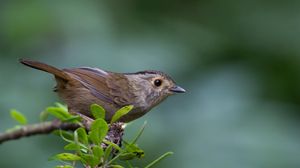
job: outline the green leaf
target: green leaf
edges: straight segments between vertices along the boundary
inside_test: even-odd
[[[108,145],[110,145],[114,148],[118,150],[120,152],[124,151],[121,149],[123,148],[121,148],[116,144],[105,139],[104,138],[103,142]]]
[[[125,106],[118,110],[113,116],[111,122],[111,124],[117,121],[123,116],[130,112],[132,110],[134,106],[132,105],[127,105],[129,106]]]
[[[80,159],[82,158],[77,155],[70,153],[62,153],[58,154],[50,158],[50,160],[54,160],[67,161],[75,161],[82,160]]]
[[[70,143],[65,146],[64,147],[65,150],[72,150],[76,151],[79,147],[79,145],[75,143],[72,142]]]
[[[125,168],[123,166],[119,165],[110,165],[110,168]]]
[[[74,131],[77,132],[78,136],[78,138],[79,142],[80,142],[86,145],[88,144],[88,137],[85,129],[81,127],[76,130]]]
[[[90,107],[90,110],[94,118],[96,119],[100,118],[105,119],[105,109],[102,107],[96,104],[92,104]]]
[[[27,124],[27,120],[25,116],[21,113],[14,109],[13,108],[10,112],[11,117],[15,120],[20,124],[22,125],[26,125]]]
[[[93,155],[88,154],[84,154],[81,156],[82,158],[83,163],[87,165],[91,165],[91,161],[92,162],[94,158],[93,159]]]
[[[49,115],[50,114],[46,111],[42,111],[40,114],[39,119],[40,117],[40,121],[42,121],[42,122],[47,120],[47,119]]]
[[[103,149],[99,146],[94,146],[92,149],[94,158],[96,158],[94,160],[96,165],[99,165],[104,154]]]
[[[79,115],[71,115],[66,119],[61,121],[64,121],[62,122],[76,123],[80,122],[82,119]]]
[[[60,108],[66,111],[68,111],[67,105],[62,104],[58,102],[56,102],[55,105]]]
[[[123,160],[131,160],[135,158],[140,158],[144,157],[144,151],[141,149],[135,144],[130,144],[126,143],[125,146],[126,144],[125,151],[127,152],[125,152],[120,155],[120,159]]]
[[[103,149],[99,146],[95,146],[92,148],[93,154],[94,156],[98,158],[101,158],[104,154]]]
[[[77,123],[81,121],[81,117],[77,115],[74,115],[70,114],[65,106],[59,105],[59,107],[48,107],[46,110],[47,113],[64,122],[66,122]]]
[[[70,142],[74,142],[74,135],[71,133],[67,131],[61,130],[56,130],[52,132],[54,133],[53,134],[60,136],[61,138],[67,142],[72,143]]]
[[[120,158],[122,160],[131,160],[135,158],[140,158],[144,157],[144,151],[135,144],[130,144],[123,140],[124,146],[125,144],[125,149],[123,151],[125,152],[121,153]]]
[[[101,144],[101,143],[105,137],[108,131],[108,126],[105,120],[100,118],[93,121],[93,123],[91,125],[91,131],[89,133],[89,139],[95,144],[99,144],[97,145]]]
[[[106,149],[104,153],[104,162],[108,160],[113,148],[112,144],[111,146],[110,144]]]
[[[88,154],[83,154],[82,156],[83,162],[91,167],[93,167],[97,166],[100,162],[100,158],[96,158],[94,155]]]
[[[48,107],[46,110],[48,113],[59,119],[63,121],[68,119],[68,118],[72,117],[72,115],[68,113],[65,109],[57,107]]]
[[[168,152],[164,154],[157,159],[155,160],[145,167],[146,168],[151,168],[152,167],[162,160],[168,156],[172,155],[174,153],[172,152]]]
[[[58,166],[54,167],[56,168],[75,168],[73,166],[69,165],[60,165]]]
[[[119,156],[120,160],[131,160],[137,157],[136,156],[134,153],[123,153]]]
[[[128,167],[129,168],[133,168],[133,167],[129,161],[126,161],[126,163]]]
[[[80,150],[81,151],[85,153],[89,152],[88,151],[88,147],[84,145],[79,143],[79,144],[74,143],[76,142],[72,142],[70,143],[65,146],[64,147],[65,150],[78,151],[79,148]]]
[[[142,149],[137,146],[137,144],[128,144],[127,142],[123,141],[125,145],[125,151],[132,153],[138,153],[143,154],[144,153]]]
[[[73,135],[74,133],[74,142],[77,146],[77,148],[76,152],[80,155],[81,155],[81,152],[79,144],[80,144],[78,136],[78,132],[76,131],[74,131]]]

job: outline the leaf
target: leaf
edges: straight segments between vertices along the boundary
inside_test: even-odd
[[[69,165],[60,165],[58,166],[54,167],[56,168],[75,168],[73,166]]]
[[[111,145],[109,145],[106,149],[104,155],[104,162],[108,160],[110,155],[112,151],[113,146]]]
[[[71,115],[66,119],[61,121],[64,121],[62,122],[76,123],[80,122],[82,119],[79,115]]]
[[[90,107],[90,110],[94,118],[96,119],[100,118],[105,119],[105,109],[102,107],[96,104],[92,104]]]
[[[142,149],[137,146],[139,145],[135,144],[128,144],[127,142],[123,141],[125,145],[125,151],[132,153],[134,153],[139,154],[137,153],[143,154],[144,153]]]
[[[113,116],[111,122],[111,124],[117,121],[123,116],[130,112],[132,110],[134,106],[132,105],[127,105],[129,106],[125,106],[118,110]]]
[[[126,161],[128,168],[133,168],[133,167],[129,161]]]
[[[120,159],[123,160],[131,160],[135,158],[141,158],[145,156],[143,155],[145,155],[143,150],[139,148],[136,144],[126,144],[125,151],[127,152],[125,152],[120,155]]]
[[[54,133],[53,134],[60,136],[61,138],[67,142],[72,143],[70,142],[74,142],[74,135],[71,133],[67,131],[61,130],[56,130],[52,132]]]
[[[79,145],[72,142],[70,143],[65,146],[64,147],[65,150],[72,150],[76,151],[79,147]]]
[[[124,151],[121,149],[123,148],[121,148],[116,144],[105,139],[104,138],[103,143],[104,143],[108,145],[110,145],[114,148],[118,150],[120,152]]]
[[[47,120],[47,119],[49,115],[50,114],[46,111],[42,111],[40,114],[39,119],[40,117],[40,121],[42,121],[42,122]]]
[[[77,146],[76,145],[77,149],[76,150],[77,154],[81,155],[82,154],[80,148],[79,144],[81,144],[79,141],[78,132],[76,131],[75,130],[73,134],[74,136],[74,142]]]
[[[137,157],[136,156],[134,153],[124,153],[122,154],[121,154],[119,158],[121,159],[119,160],[131,160]]]
[[[94,155],[88,154],[84,154],[83,153],[82,158],[85,164],[89,165],[89,166],[94,168],[96,166],[100,163],[100,158],[96,158]]]
[[[145,167],[146,168],[151,168],[152,167],[159,162],[168,156],[169,156],[173,154],[173,152],[168,152],[164,154],[157,159],[155,160]]]
[[[67,105],[62,104],[58,102],[56,102],[55,105],[60,108],[66,111],[68,111]]]
[[[64,147],[65,150],[78,151],[79,148],[80,150],[81,151],[85,153],[89,152],[88,151],[88,147],[82,144],[77,144],[74,142],[72,142],[70,143],[65,146]]]
[[[110,165],[110,168],[125,168],[123,166],[119,165]]]
[[[91,127],[91,131],[89,133],[89,139],[95,144],[99,144],[97,145],[101,144],[101,143],[105,137],[108,131],[108,126],[105,120],[100,118],[92,122]]]
[[[95,164],[98,165],[99,165],[104,154],[103,149],[99,146],[95,146],[92,148]]]
[[[64,120],[66,120],[72,116],[71,114],[70,114],[62,108],[56,107],[48,107],[46,110],[48,113],[57,118],[63,121]]]
[[[88,137],[85,129],[81,127],[76,130],[74,131],[77,132],[78,136],[78,138],[79,142],[80,142],[86,145],[88,144]]]
[[[21,113],[14,109],[13,108],[10,112],[11,117],[15,120],[20,124],[22,125],[26,125],[27,124],[27,120],[25,116]]]
[[[143,150],[136,145],[138,144],[130,144],[125,141],[123,141],[123,142],[125,146],[125,152],[121,154],[120,159],[123,160],[131,160],[135,158],[140,158],[144,157],[145,154]]]
[[[50,160],[54,160],[67,161],[75,161],[82,160],[80,159],[82,158],[77,155],[70,153],[62,153],[58,154],[50,158]]]
[[[93,156],[89,154],[83,154],[82,156],[82,160],[84,164],[89,165],[91,165],[92,159],[93,161]]]
[[[65,106],[60,105],[59,107],[48,107],[46,110],[47,113],[64,122],[66,122],[77,123],[81,121],[81,117],[77,115],[74,115],[70,114]],[[61,106],[63,107],[60,107]]]
[[[94,156],[100,159],[104,154],[103,149],[99,146],[95,146],[92,148],[93,154]]]

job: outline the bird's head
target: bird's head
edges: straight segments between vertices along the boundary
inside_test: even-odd
[[[148,104],[148,105],[152,107],[156,105],[162,101],[169,96],[174,94],[177,93],[184,93],[185,91],[182,87],[178,86],[172,78],[168,75],[160,71],[155,71],[152,70],[148,71],[143,71],[134,73],[130,73],[126,74],[130,82],[134,83],[134,88],[138,94],[140,94],[142,99],[144,99]]]

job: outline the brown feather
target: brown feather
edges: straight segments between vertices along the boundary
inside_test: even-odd
[[[47,72],[52,74],[55,75],[55,76],[67,81],[68,80],[70,80],[70,78],[64,71],[54,67],[47,64],[41,63],[42,62],[33,61],[29,60],[22,59],[18,60],[23,64],[30,67]]]
[[[75,78],[84,86],[90,90],[92,94],[100,99],[105,102],[113,104],[113,97],[109,94],[110,88],[108,87],[106,82],[107,78],[110,75],[105,76],[101,76],[96,74],[92,71],[91,71],[84,69],[79,68],[76,68],[72,69],[65,69],[63,70],[73,75],[75,75]]]
[[[136,105],[133,103],[135,99],[133,98],[135,97],[133,93],[129,91],[131,91],[131,90],[128,79],[122,74],[116,73],[113,75],[109,76],[106,82],[110,92],[109,93],[113,98],[114,102],[119,106],[132,105]]]

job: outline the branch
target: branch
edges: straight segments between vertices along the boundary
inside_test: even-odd
[[[69,123],[65,123],[58,120],[52,120],[54,121],[50,121],[36,124],[28,125],[22,127],[18,129],[10,131],[4,133],[0,133],[0,144],[7,141],[14,140],[25,137],[42,134],[48,134],[56,130],[60,130],[73,131],[80,127],[80,125],[76,124]],[[105,139],[118,145],[121,146],[122,137],[124,133],[124,123],[118,122],[110,125],[109,131]],[[90,127],[87,123],[83,124],[88,128]],[[107,144],[103,144],[104,146]]]
[[[45,122],[31,125],[27,125],[15,130],[9,131],[5,133],[1,133],[0,136],[0,144],[7,141],[11,140],[15,140],[21,138],[30,136],[34,135],[43,134],[48,134],[55,130],[60,130],[58,129],[65,130],[75,130],[80,127],[78,124],[66,123],[64,123],[58,120],[54,120],[54,121]]]

